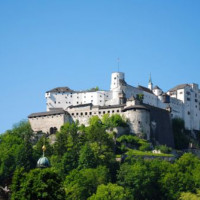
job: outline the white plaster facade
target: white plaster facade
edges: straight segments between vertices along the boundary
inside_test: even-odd
[[[53,110],[57,108],[61,108],[70,112],[70,106],[77,106],[87,104],[91,104],[98,107],[113,106],[123,104],[125,103],[127,99],[131,98],[132,96],[137,97],[138,94],[143,94],[143,103],[156,107],[163,109],[171,109],[171,118],[181,118],[185,121],[185,125],[186,129],[191,130],[200,130],[200,91],[197,84],[186,84],[180,85],[172,89],[165,93],[157,86],[153,87],[153,84],[150,77],[148,88],[140,86],[136,87],[127,84],[125,80],[125,74],[121,72],[114,72],[111,76],[111,81],[110,90],[108,91],[100,90],[102,91],[74,91],[66,87],[60,88],[56,88],[46,92],[45,97],[46,97],[47,111]],[[86,119],[90,117],[90,115],[85,116],[84,114],[76,116],[72,116],[73,119],[77,119],[81,122],[86,123]],[[95,111],[92,111],[92,115],[95,115]],[[96,108],[97,109],[96,113],[101,112]]]

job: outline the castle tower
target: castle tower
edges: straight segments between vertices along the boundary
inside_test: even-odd
[[[153,90],[153,85],[151,75],[150,73],[149,83],[148,84],[148,88],[151,90]]]
[[[110,90],[114,90],[118,88],[120,85],[120,80],[122,80],[123,81],[125,77],[124,73],[120,72],[114,72],[113,74],[112,72],[111,79],[111,83]]]

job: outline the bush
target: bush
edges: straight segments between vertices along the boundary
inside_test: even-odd
[[[165,153],[168,154],[166,153],[171,153],[172,150],[173,149],[165,145],[159,145],[161,146],[157,146],[156,149],[161,151],[161,153]]]
[[[148,143],[142,143],[142,144],[139,148],[140,151],[147,151],[151,150],[151,145]]]

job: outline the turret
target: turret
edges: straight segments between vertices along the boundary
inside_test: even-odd
[[[151,77],[151,73],[150,76],[148,85],[148,88],[151,90],[153,90],[153,85]]]
[[[153,89],[153,93],[157,96],[159,96],[163,93],[161,89],[157,86],[156,85]]]
[[[120,85],[120,80],[123,81],[124,81],[125,77],[124,73],[120,72],[114,72],[113,74],[112,72],[111,79],[111,83],[110,90],[113,90],[119,87]]]

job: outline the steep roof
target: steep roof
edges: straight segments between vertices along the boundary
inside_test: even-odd
[[[131,97],[126,100],[128,101],[135,101],[137,99],[132,95]]]
[[[138,85],[138,89],[140,89],[146,92],[153,94],[153,92],[148,88]]]
[[[92,103],[88,103],[86,104],[72,105],[67,108],[77,108],[82,107],[93,106],[93,104]]]
[[[106,109],[117,108],[121,108],[125,106],[124,104],[116,104],[118,105],[113,105],[103,106],[99,106],[99,109]]]
[[[124,112],[128,110],[132,110],[134,109],[141,110],[145,110],[149,111],[149,110],[146,106],[142,105],[135,105],[127,107],[126,107],[123,109],[123,113]]]
[[[57,92],[55,93],[62,92],[60,93],[69,92],[75,92],[68,87],[58,87],[53,89],[52,89],[46,92]]]
[[[153,89],[157,89],[161,90],[159,86],[158,88],[157,84]]]
[[[182,84],[178,85],[168,91],[170,92],[174,91],[185,88],[187,86],[189,86],[189,84]]]
[[[60,114],[68,114],[68,112],[63,110],[64,109],[57,109],[55,110],[50,111],[46,112],[43,112],[33,113],[28,116],[28,118],[38,117],[47,116],[55,115]]]

